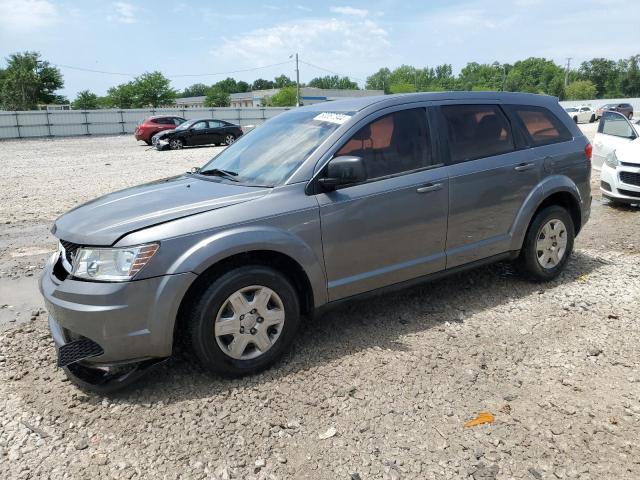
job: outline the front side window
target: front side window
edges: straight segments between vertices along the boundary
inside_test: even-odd
[[[427,123],[426,110],[422,108],[416,108],[392,113],[377,119],[363,127],[344,144],[334,156],[354,155],[360,157],[364,160],[368,178],[372,179],[427,167],[432,164],[431,145]]]
[[[507,153],[515,149],[509,122],[500,108],[496,105],[448,105],[440,107],[446,121],[451,161],[455,163]]]
[[[526,132],[529,137],[529,141],[532,146],[539,146],[572,140],[572,135],[560,120],[549,110],[543,107],[529,106],[522,106],[518,105],[513,107],[516,115],[522,123]]]
[[[604,112],[598,131],[601,133],[608,135],[625,138],[635,138],[636,136],[634,129],[622,115],[614,112]]]

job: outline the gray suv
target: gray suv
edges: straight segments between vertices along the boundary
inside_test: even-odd
[[[185,174],[109,194],[74,209],[57,219],[51,231],[60,240],[59,251],[49,259],[39,284],[49,312],[49,326],[58,351],[58,363],[77,385],[100,391],[114,390],[132,382],[150,366],[170,356],[179,338],[206,368],[224,375],[243,375],[269,367],[290,346],[302,319],[311,318],[317,309],[391,286],[401,286],[499,260],[513,260],[532,280],[547,281],[559,275],[569,259],[575,237],[590,216],[591,146],[555,98],[528,94],[452,92],[372,97],[324,103],[284,112],[243,137],[200,168]]]

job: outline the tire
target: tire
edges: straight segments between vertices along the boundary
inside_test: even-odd
[[[169,141],[169,145],[170,149],[175,150],[182,149],[184,146],[184,142],[183,140],[178,138],[179,139],[172,139]]]
[[[589,123],[594,123],[596,120],[596,118],[594,114],[592,114],[590,118]]]
[[[236,377],[254,373],[266,369],[274,363],[287,351],[295,336],[300,322],[300,305],[296,291],[287,278],[275,270],[259,265],[250,265],[237,268],[222,275],[205,288],[193,299],[187,314],[187,339],[192,350],[205,368],[223,376]],[[266,339],[270,344],[259,349],[258,342]],[[281,324],[273,325],[274,319],[282,317]],[[240,291],[244,302],[237,300]],[[236,340],[239,348],[233,353]],[[269,296],[267,303],[260,301]],[[231,298],[236,299],[232,305]]]
[[[234,134],[228,133],[227,135],[226,133],[224,140],[224,144],[228,146],[235,142],[236,138]]]
[[[633,113],[631,113],[633,112],[629,113],[628,118],[630,120],[634,119],[633,118]]]
[[[578,117],[576,116],[573,117],[574,123],[576,123],[577,125],[578,121]]]
[[[572,218],[566,209],[556,205],[545,208],[536,214],[529,226],[517,263],[518,268],[523,275],[533,281],[540,282],[549,281],[557,277],[565,267],[573,249],[575,234],[575,229]],[[558,257],[553,257],[553,253],[546,250],[538,250],[544,240],[544,234],[543,229],[554,222],[556,231],[560,232],[564,225],[564,242],[561,235],[548,246],[558,252],[563,243],[564,243],[564,251]],[[546,238],[554,239],[550,235]]]
[[[149,137],[149,139],[148,140],[144,140],[145,143],[149,146],[153,145],[152,144],[151,138],[153,137]]]

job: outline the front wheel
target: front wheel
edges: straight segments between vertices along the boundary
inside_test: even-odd
[[[257,265],[237,268],[221,276],[205,289],[193,302],[189,311],[188,325],[191,347],[202,364],[210,370],[225,376],[239,376],[256,372],[267,368],[277,361],[292,343],[300,321],[300,307],[296,291],[287,278],[275,270]]]
[[[590,118],[589,122],[592,123],[596,121],[596,119],[595,115],[592,114]]]
[[[519,269],[525,276],[535,281],[548,281],[557,277],[565,267],[573,249],[575,234],[575,229],[572,219],[567,210],[559,206],[550,206],[537,213],[530,225],[524,241],[518,262]]]
[[[227,145],[230,145],[235,142],[236,138],[233,134],[226,134],[224,139],[224,143]]]
[[[578,117],[576,116],[573,117],[574,123],[576,123],[577,125],[578,121]]]
[[[631,120],[632,120],[633,116],[633,113],[629,113],[628,115],[628,119]]]
[[[169,147],[173,150],[182,149],[184,145],[184,144],[183,140],[179,139],[171,139],[169,142]]]

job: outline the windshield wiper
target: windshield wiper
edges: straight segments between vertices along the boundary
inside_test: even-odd
[[[210,176],[219,176],[233,181],[238,182],[239,179],[233,178],[238,176],[237,172],[214,168],[210,169],[197,171],[197,173],[201,175]]]

